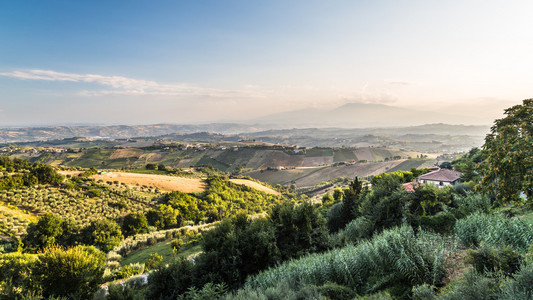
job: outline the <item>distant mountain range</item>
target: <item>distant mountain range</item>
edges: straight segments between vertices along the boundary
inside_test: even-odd
[[[349,103],[332,109],[305,109],[279,113],[251,120],[250,121],[257,124],[273,124],[282,125],[285,127],[339,127],[358,128],[410,126],[435,123],[458,124],[477,124],[484,123],[483,120],[462,116],[456,115],[452,113],[427,111],[390,106],[382,104]]]
[[[80,126],[59,126],[11,128],[0,129],[0,143],[43,141],[79,137],[94,139],[118,139],[140,137],[152,137],[189,134],[204,132],[227,135],[240,136],[285,136],[296,137],[300,136],[325,137],[349,137],[367,135],[377,135],[396,136],[408,134],[427,134],[484,136],[488,131],[489,126],[445,125],[449,124],[468,124],[464,118],[443,113],[431,113],[379,104],[372,104],[350,103],[330,110],[308,109],[280,113],[257,119],[249,120],[249,124],[239,123],[216,123],[197,125],[156,124],[152,125],[122,125],[100,126],[96,125]]]

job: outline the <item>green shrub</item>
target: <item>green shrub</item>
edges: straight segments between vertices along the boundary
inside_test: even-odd
[[[144,300],[145,298],[144,294],[141,292],[141,288],[142,284],[139,280],[131,280],[125,283],[116,284],[112,284],[108,286],[108,295],[104,298],[107,300]]]
[[[37,261],[37,255],[24,254],[16,252],[14,253],[0,254],[0,295],[5,295],[8,297],[16,298],[24,292],[30,292],[28,291],[39,292],[39,286],[35,284],[33,272],[35,264]]]
[[[299,287],[292,286],[285,282],[278,282],[276,285],[260,290],[247,286],[239,290],[229,294],[222,298],[225,300],[276,300],[280,299],[289,300],[316,299],[324,299],[323,295],[320,294],[316,286],[311,285]]]
[[[91,221],[91,225],[86,228],[86,235],[88,236],[89,242],[100,248],[103,251],[107,252],[111,250],[120,243],[123,238],[120,226],[114,221],[106,219],[100,219],[92,222]]]
[[[500,214],[492,215],[480,214],[476,213],[458,221],[455,226],[455,233],[460,242],[467,247],[474,247],[478,246],[483,242],[492,247],[510,246],[515,250],[521,253],[526,253],[533,240],[533,226],[518,218],[510,219]]]
[[[124,279],[129,278],[136,275],[142,274],[145,270],[145,264],[136,263],[135,264],[131,264],[123,266],[112,272],[111,277],[112,275],[112,280]]]
[[[504,300],[525,299],[533,299],[533,264],[525,264],[512,278],[508,278],[502,285],[500,295],[500,299]]]
[[[152,253],[146,261],[145,264],[147,270],[151,270],[155,268],[162,262],[163,258],[162,256],[156,253]]]
[[[438,233],[445,234],[453,232],[454,226],[456,222],[456,217],[450,212],[440,212],[435,215],[429,216],[419,216],[413,224],[416,227],[420,226],[422,229],[427,230]]]
[[[148,285],[145,298],[150,299],[174,300],[180,295],[186,292],[195,282],[194,263],[188,260],[182,259],[170,263],[167,267],[163,266],[158,267],[154,272],[152,272],[148,278]]]
[[[438,299],[449,300],[481,300],[479,299],[487,300],[498,299],[499,287],[499,278],[485,277],[474,270],[465,273],[463,278],[451,282],[438,297]]]
[[[385,291],[381,291],[381,292],[370,294],[368,295],[358,296],[352,299],[357,300],[392,300],[394,299],[389,292]],[[348,298],[343,298],[346,299]]]
[[[64,250],[59,247],[50,247],[45,249],[43,253],[39,255],[39,260],[36,265],[35,272],[39,277],[39,282],[43,290],[43,296],[63,296],[82,299],[90,299],[98,287],[101,282],[105,264],[105,254],[93,247],[78,246]]]
[[[297,260],[290,261],[263,272],[247,280],[246,286],[255,288],[261,291],[285,282],[291,286],[298,287],[305,285],[322,285],[325,281],[348,287],[360,294],[369,294],[390,288],[397,296],[404,296],[410,292],[412,287],[424,283],[439,284],[445,273],[444,266],[445,254],[450,252],[443,241],[428,233],[423,233],[416,235],[410,227],[403,226],[385,231],[370,240],[361,242],[358,246],[349,245],[341,249],[337,249],[321,254],[312,254]]]
[[[101,193],[99,189],[92,189],[88,191],[87,190],[87,194],[90,198],[99,197],[101,196]]]
[[[129,236],[136,235],[142,233],[146,233],[148,230],[148,224],[147,219],[144,214],[140,213],[131,213],[125,216],[122,225],[122,230],[125,236]]]
[[[178,252],[184,244],[184,242],[183,240],[178,238],[178,239],[173,240],[171,243],[171,248],[172,248],[174,252]]]
[[[345,286],[340,285],[333,283],[327,283],[325,284],[317,287],[317,291],[322,295],[328,299],[334,300],[351,299],[355,299],[353,298],[357,296],[357,293],[353,290]]]
[[[471,192],[467,192],[464,196],[456,194],[453,196],[454,204],[462,217],[470,215],[474,213],[481,213],[481,214],[490,212],[491,206],[490,200],[488,196],[477,193]]]
[[[364,217],[359,217],[347,224],[344,230],[344,237],[346,242],[350,242],[355,243],[363,239],[371,237],[373,233],[374,229],[374,225],[368,218]]]
[[[226,294],[227,290],[227,286],[224,284],[219,284],[207,283],[199,290],[193,287],[189,288],[187,292],[179,296],[178,299],[197,300],[214,300],[222,298],[224,294]]]
[[[425,284],[414,287],[412,291],[411,299],[416,300],[437,300],[437,298],[435,294],[434,287],[428,284]]]
[[[522,256],[518,253],[508,247],[498,248],[492,248],[485,244],[483,244],[475,250],[471,249],[467,249],[467,257],[466,262],[473,265],[474,269],[479,273],[494,272],[499,272],[506,276],[509,276],[513,274],[520,268],[520,264],[522,260]]]

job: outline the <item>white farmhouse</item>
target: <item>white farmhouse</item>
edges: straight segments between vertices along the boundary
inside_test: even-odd
[[[432,184],[438,186],[439,188],[444,186],[451,185],[455,185],[459,180],[462,173],[448,169],[438,169],[417,177],[417,182],[421,184]]]

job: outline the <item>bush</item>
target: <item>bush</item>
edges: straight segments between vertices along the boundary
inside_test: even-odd
[[[141,213],[130,213],[124,218],[122,226],[122,231],[124,232],[125,236],[130,236],[142,233],[146,233],[148,230],[148,225],[147,218]]]
[[[124,266],[123,266],[112,272],[111,277],[112,275],[112,280],[124,279],[129,278],[136,275],[142,274],[145,270],[145,264],[136,263],[135,264],[131,264]]]
[[[171,242],[171,246],[174,252],[178,252],[184,244],[184,241],[181,239],[176,239]]]
[[[450,300],[477,300],[482,299],[487,300],[498,299],[499,285],[499,281],[497,278],[485,277],[474,270],[465,273],[463,278],[451,282],[439,296],[439,299]]]
[[[355,243],[363,239],[371,237],[373,233],[374,229],[374,224],[365,217],[359,217],[346,225],[344,232],[345,241]]]
[[[337,298],[338,300],[345,299],[354,299],[357,295],[357,293],[353,290],[345,286],[340,285],[333,283],[327,283],[325,284],[317,287],[317,291],[322,295],[328,299],[336,300]]]
[[[450,212],[440,212],[435,215],[431,216],[423,216],[415,217],[415,221],[411,224],[416,227],[420,226],[422,229],[427,230],[438,233],[445,234],[452,233],[456,222],[456,217]]]
[[[467,251],[467,257],[466,262],[473,265],[474,269],[479,273],[494,272],[498,272],[506,276],[509,276],[513,274],[519,269],[522,258],[520,254],[508,247],[499,248],[495,249],[490,247],[483,243],[477,250],[469,249]]]
[[[455,194],[453,198],[454,199],[454,203],[460,213],[461,217],[467,216],[476,213],[481,213],[481,214],[490,212],[491,206],[490,199],[485,195],[478,193],[468,192],[463,196]]]
[[[420,285],[413,288],[412,293],[411,299],[416,300],[437,300],[437,298],[434,291],[434,287],[428,284],[422,284],[424,285]]]
[[[198,290],[194,288],[191,288],[184,294],[177,298],[180,299],[185,299],[204,300],[202,299],[209,300],[214,300],[219,299],[227,292],[227,288],[225,284],[220,284],[206,283],[202,288]]]
[[[180,295],[186,292],[195,282],[194,264],[190,261],[183,259],[169,263],[168,267],[161,266],[151,273],[148,279],[148,285],[145,298],[150,299],[174,300]]]
[[[39,277],[39,282],[43,290],[43,296],[47,297],[52,296],[63,296],[73,298],[86,299],[90,299],[92,295],[97,289],[102,280],[102,276],[104,272],[105,260],[105,255],[94,247],[80,246],[64,250],[59,247],[50,247],[45,249],[43,253],[39,255],[39,260],[36,265],[35,272]]]
[[[152,253],[149,257],[145,263],[146,269],[149,270],[155,269],[156,267],[160,265],[163,259],[164,258],[160,255],[156,253]]]
[[[0,255],[0,295],[5,295],[14,299],[21,296],[21,293],[32,291],[40,291],[39,287],[35,284],[33,271],[35,264],[37,261],[37,256],[30,254],[24,254],[17,252],[13,253],[3,254]]]
[[[533,299],[533,264],[525,264],[512,278],[508,278],[502,285],[500,295],[500,299],[504,300],[525,299]]]
[[[222,298],[225,300],[275,300],[279,299],[290,300],[313,299],[324,299],[323,295],[321,295],[316,287],[312,285],[300,287],[292,286],[285,282],[280,282],[273,286],[260,290],[246,286],[239,290],[229,294]]]
[[[460,242],[467,247],[474,247],[478,246],[483,242],[492,247],[510,246],[515,250],[521,253],[526,253],[533,240],[533,226],[518,218],[510,219],[502,215],[489,215],[476,213],[458,221],[455,226],[455,233]]]
[[[298,257],[305,254],[324,251],[328,249],[330,245],[330,241],[325,219],[320,214],[319,210],[309,202],[305,202],[299,205],[292,203],[287,203],[275,206],[269,214],[269,220],[272,226],[275,230],[276,244],[283,260],[290,258]]]
[[[263,219],[258,219],[250,220],[246,215],[239,215],[233,218],[223,221],[212,230],[205,233],[202,242],[202,247],[205,252],[196,259],[197,269],[201,278],[202,283],[212,282],[217,283],[225,282],[231,288],[236,287],[243,283],[247,276],[258,272],[276,263],[279,259],[279,251],[276,245],[276,240],[274,227],[269,225],[268,221]]]
[[[410,292],[412,287],[423,283],[436,284],[440,283],[445,273],[444,264],[446,257],[452,250],[446,248],[446,244],[434,235],[423,232],[416,235],[410,227],[404,226],[387,230],[368,241],[364,241],[356,246],[350,245],[321,254],[314,254],[295,260],[284,263],[275,268],[270,269],[248,279],[246,285],[261,291],[285,282],[291,286],[298,287],[305,285],[322,285],[325,281],[348,287],[360,294],[369,294],[388,289],[395,294],[391,296],[404,296]]]
[[[131,280],[125,283],[114,284],[109,285],[108,290],[108,294],[105,300],[141,300],[145,299],[144,295],[140,291],[142,283],[137,280]]]
[[[88,191],[87,192],[87,196],[91,197],[89,198],[100,197],[101,195],[101,193],[99,189],[92,189]]]
[[[30,224],[28,228],[28,234],[25,238],[24,241],[27,246],[33,250],[40,250],[48,246],[55,244],[56,240],[60,237],[63,232],[62,224],[63,220],[58,216],[54,214],[50,213],[46,213],[38,219],[37,223]]]
[[[119,225],[115,222],[111,220],[105,219],[100,219],[92,222],[85,230],[90,243],[98,247],[103,251],[107,252],[111,250],[120,243],[123,238],[121,230]]]

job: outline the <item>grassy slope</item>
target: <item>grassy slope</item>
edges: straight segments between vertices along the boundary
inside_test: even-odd
[[[148,259],[151,254],[156,253],[162,256],[164,262],[168,261],[176,257],[182,257],[186,258],[192,255],[198,254],[202,251],[200,245],[189,247],[183,247],[175,256],[171,247],[171,240],[158,243],[153,246],[130,253],[130,254],[121,261],[121,265],[126,265],[139,262],[144,263]]]
[[[250,180],[242,179],[230,179],[230,181],[234,183],[239,184],[245,185],[254,189],[264,192],[268,194],[278,195],[278,196],[282,194],[278,192],[261,184]]]

